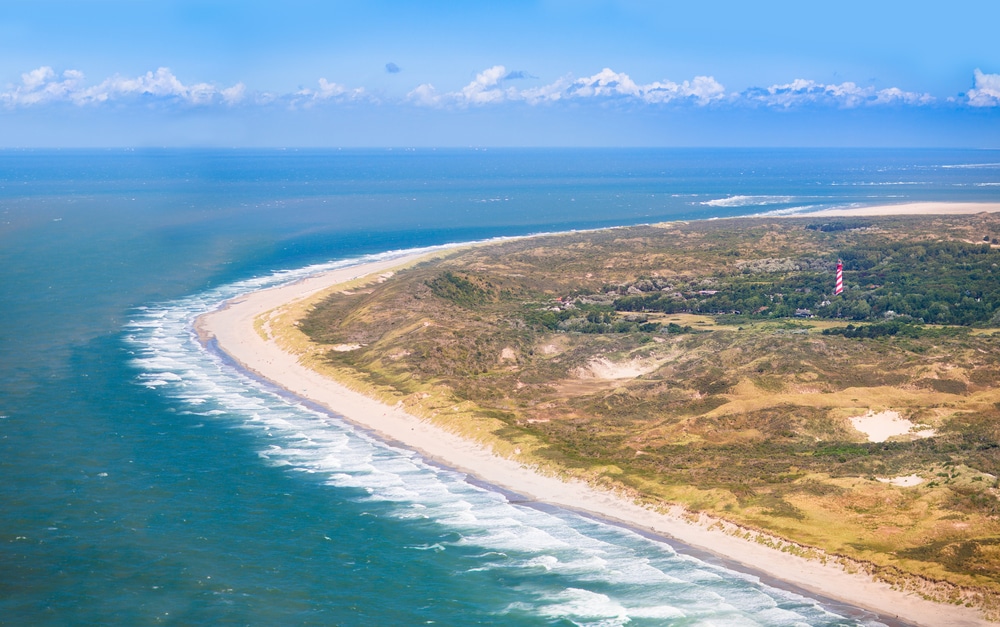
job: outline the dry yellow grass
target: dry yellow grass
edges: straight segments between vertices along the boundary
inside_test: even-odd
[[[992,509],[1000,494],[995,478],[975,466],[989,463],[994,420],[1000,420],[1000,390],[987,375],[1000,359],[992,331],[968,336],[941,334],[939,339],[854,340],[821,332],[846,326],[849,321],[804,318],[731,322],[697,314],[650,314],[648,320],[692,328],[692,333],[601,335],[526,328],[519,309],[527,299],[533,307],[549,307],[569,293],[595,293],[606,285],[650,275],[698,286],[701,276],[727,266],[717,258],[695,268],[676,250],[649,251],[640,237],[621,231],[607,234],[616,253],[597,257],[580,236],[509,248],[502,254],[478,248],[392,278],[384,284],[360,282],[330,302],[341,313],[326,345],[312,344],[294,323],[331,294],[320,295],[259,321],[259,328],[336,380],[390,404],[402,403],[410,412],[530,465],[611,487],[658,506],[676,505],[722,518],[743,529],[768,531],[768,542],[796,543],[796,550],[850,558],[920,576],[1000,590],[1000,523]],[[924,444],[907,434],[875,446],[851,426],[849,417],[888,409],[944,434]],[[446,302],[432,294],[428,284],[445,270],[462,272],[477,284],[510,290],[510,298],[488,293],[476,307]],[[579,375],[597,359],[607,363],[607,371],[640,363],[656,364],[632,379]],[[660,230],[698,250],[713,245],[708,234],[667,224]],[[775,233],[753,244],[782,251],[797,245],[791,235]],[[907,487],[877,481],[902,475],[918,475],[922,483]],[[330,352],[336,344],[364,346],[347,354]],[[562,269],[546,277],[531,276],[541,267]],[[739,247],[740,259],[747,259],[757,248]],[[966,554],[975,568],[962,566]]]

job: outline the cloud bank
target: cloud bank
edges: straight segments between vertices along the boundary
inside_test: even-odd
[[[895,87],[879,90],[872,87],[862,87],[852,82],[846,82],[839,84],[822,84],[811,80],[797,79],[791,83],[775,85],[765,88],[752,88],[741,93],[736,99],[750,103],[772,107],[787,108],[810,105],[821,105],[851,108],[864,106],[901,104],[906,105],[925,105],[932,104],[937,100],[929,94],[904,91]]]
[[[523,70],[508,71],[503,65],[494,65],[476,74],[474,79],[459,89],[440,91],[431,82],[417,85],[400,98],[384,97],[363,87],[350,87],[320,77],[316,86],[287,93],[248,90],[243,82],[226,87],[204,82],[185,84],[165,66],[136,77],[111,76],[95,84],[87,84],[83,72],[72,68],[58,74],[48,65],[22,74],[20,82],[8,85],[0,94],[0,108],[12,110],[60,103],[92,107],[114,102],[134,102],[192,107],[285,106],[290,109],[306,109],[325,103],[407,104],[420,107],[447,108],[487,107],[513,103],[535,106],[564,102],[620,102],[644,106],[739,107],[783,109],[805,108],[920,107],[942,104],[980,108],[1000,107],[1000,74],[987,74],[976,68],[973,87],[966,94],[941,100],[931,95],[892,87],[879,89],[850,82],[827,84],[800,78],[787,83],[730,91],[712,76],[698,76],[677,82],[667,79],[641,84],[625,73],[606,68],[590,76],[577,77],[566,75],[546,83],[527,86],[523,83],[541,80]],[[394,63],[386,63],[387,73],[400,73],[400,68]]]
[[[84,74],[77,70],[66,70],[59,77],[51,67],[45,66],[22,74],[20,84],[0,93],[0,103],[12,108],[64,102],[82,106],[132,98],[171,101],[192,105],[203,105],[221,104],[231,106],[242,102],[246,95],[246,87],[242,82],[227,88],[220,88],[210,83],[183,84],[168,68],[163,67],[134,78],[115,76],[106,79],[95,85],[87,86],[84,82]]]
[[[629,75],[606,68],[592,76],[580,78],[564,77],[544,86],[520,89],[506,84],[506,80],[527,78],[523,71],[508,72],[504,66],[497,65],[479,73],[474,80],[458,91],[440,93],[430,84],[421,84],[407,95],[407,99],[416,104],[426,106],[460,106],[479,105],[504,102],[525,102],[533,104],[571,100],[599,99],[608,100],[616,99],[650,103],[665,103],[677,100],[687,100],[703,105],[725,97],[725,88],[712,77],[700,76],[680,84],[668,81],[638,84]]]

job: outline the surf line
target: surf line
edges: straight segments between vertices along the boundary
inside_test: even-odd
[[[427,462],[477,478],[490,488],[510,491],[521,504],[534,507],[554,506],[645,533],[674,547],[675,542],[693,551],[703,551],[733,565],[726,568],[784,584],[778,587],[818,600],[829,599],[842,614],[849,598],[859,612],[874,611],[885,624],[908,625],[890,615],[903,608],[903,615],[914,617],[954,609],[908,595],[864,577],[848,574],[838,567],[821,565],[693,524],[671,515],[652,511],[627,500],[577,481],[566,481],[542,475],[516,462],[497,456],[466,439],[460,438],[420,419],[351,390],[298,363],[298,358],[261,337],[253,327],[253,320],[261,314],[355,278],[383,272],[418,259],[418,254],[370,263],[363,263],[309,276],[288,284],[245,294],[198,318],[195,324],[205,349],[225,354],[244,371],[277,386],[296,399],[307,400],[332,416],[359,426],[379,440],[417,452]],[[808,575],[797,580],[786,575],[790,572]]]

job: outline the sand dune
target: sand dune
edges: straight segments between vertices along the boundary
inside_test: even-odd
[[[902,593],[862,575],[848,573],[839,566],[806,559],[718,530],[727,526],[703,517],[684,516],[682,511],[657,512],[616,495],[576,481],[564,481],[541,474],[515,460],[499,457],[490,451],[405,412],[402,408],[387,406],[347,388],[300,364],[298,357],[283,350],[273,339],[266,340],[254,330],[254,320],[260,315],[361,276],[387,274],[393,268],[411,262],[414,257],[404,257],[322,273],[293,284],[252,293],[228,303],[224,308],[201,317],[196,325],[203,340],[216,339],[219,348],[248,369],[295,394],[327,407],[330,411],[439,462],[535,500],[593,513],[599,516],[663,535],[745,565],[752,572],[763,573],[816,593],[919,625],[988,625],[974,609],[932,603],[913,594]],[[934,210],[928,203],[908,206]],[[959,207],[935,202],[934,206]],[[975,211],[986,210],[976,204]],[[988,205],[998,211],[1000,205]]]

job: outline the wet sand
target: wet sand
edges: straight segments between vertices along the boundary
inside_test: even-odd
[[[653,511],[627,499],[578,481],[565,481],[539,473],[518,461],[500,457],[478,444],[450,433],[397,407],[387,405],[352,390],[299,363],[299,357],[282,349],[274,340],[265,340],[253,326],[260,315],[315,295],[334,286],[363,276],[377,275],[414,261],[418,254],[321,273],[289,285],[258,291],[228,302],[222,309],[199,317],[196,327],[204,342],[214,341],[219,349],[245,369],[299,397],[312,401],[389,441],[411,448],[430,460],[467,473],[479,479],[535,501],[589,513],[683,543],[813,593],[916,625],[990,625],[974,609],[930,602],[914,594],[899,592],[866,576],[846,572],[842,567],[806,559],[710,528],[713,520],[685,517],[679,507],[666,513]],[[920,213],[975,213],[987,210],[978,204],[925,203],[895,207],[921,208]],[[898,209],[887,207],[888,213],[851,213],[842,215],[897,215]],[[986,206],[1000,212],[1000,204]]]

